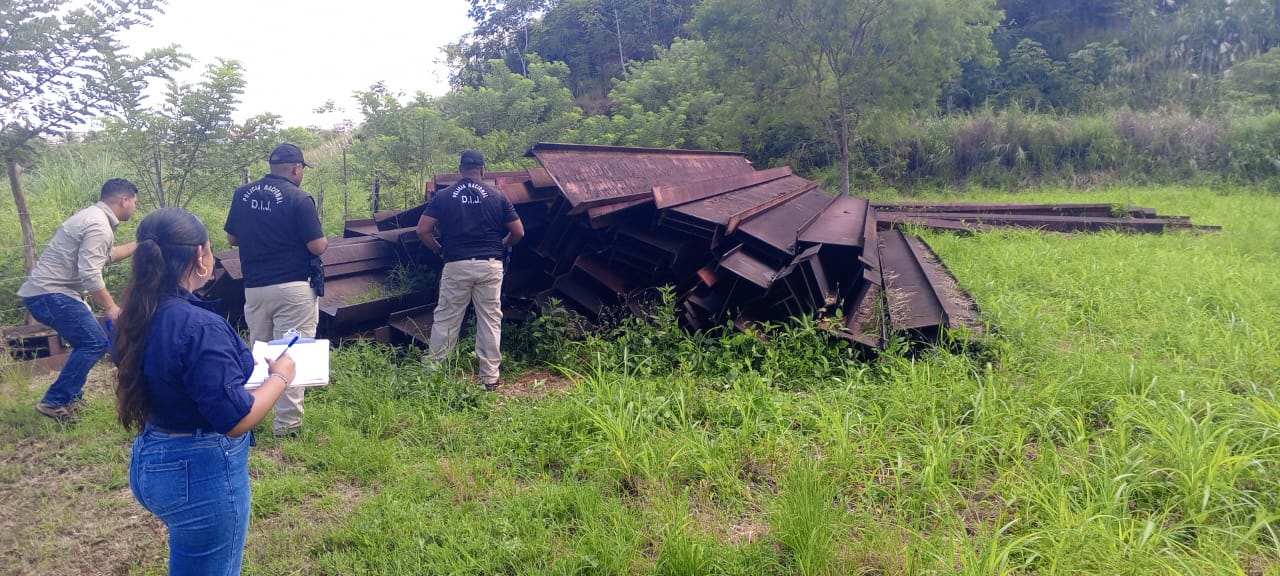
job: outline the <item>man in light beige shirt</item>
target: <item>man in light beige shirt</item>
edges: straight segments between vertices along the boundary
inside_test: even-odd
[[[42,414],[64,423],[75,422],[88,372],[107,351],[108,339],[85,300],[88,295],[101,307],[109,320],[117,319],[121,310],[107,289],[102,272],[108,264],[131,257],[136,247],[134,242],[114,247],[114,231],[121,221],[128,221],[136,212],[137,186],[125,179],[111,179],[104,184],[98,202],[68,218],[55,234],[27,279],[17,292],[32,317],[53,329],[72,346],[73,350],[59,375],[35,409]]]

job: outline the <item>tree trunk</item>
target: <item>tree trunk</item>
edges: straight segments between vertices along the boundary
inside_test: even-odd
[[[9,178],[9,182],[14,199],[20,223],[23,241],[25,270],[29,274],[36,264],[36,241],[28,206],[21,184],[22,167],[13,159],[6,159],[6,167]]]
[[[842,176],[842,187],[841,191],[843,196],[850,196],[850,159],[849,142],[848,115],[844,107],[845,100],[842,96],[838,99],[840,108],[839,147],[841,160]]]
[[[153,165],[155,173],[155,185],[158,207],[164,208],[168,205],[166,200],[162,172],[162,160],[159,145],[153,147]]]
[[[617,36],[621,76],[625,78],[626,76],[625,60],[620,28],[620,18],[617,8],[614,9],[615,23],[615,30]]]

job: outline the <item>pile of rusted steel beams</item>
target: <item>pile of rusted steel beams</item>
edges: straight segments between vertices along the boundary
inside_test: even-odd
[[[830,194],[785,167],[756,170],[741,153],[538,143],[529,153],[541,166],[529,170],[487,173],[483,179],[510,198],[524,223],[528,237],[513,250],[502,292],[509,320],[556,298],[594,321],[615,317],[619,312],[642,315],[657,286],[672,286],[682,326],[694,330],[733,325],[739,329],[806,316],[818,318],[830,332],[867,348],[881,348],[892,333],[919,340],[936,340],[944,330],[981,331],[976,305],[924,240],[902,231],[916,226],[967,232],[1023,227],[1060,232],[1115,230],[1147,233],[1192,226],[1186,217],[1161,217],[1154,210],[1098,204],[998,204],[882,202]],[[424,206],[408,210],[380,212],[369,219],[348,221],[342,239],[333,239],[324,257],[327,291],[321,302],[321,333],[329,338],[370,337],[389,342],[427,342],[440,260],[422,248],[414,228]],[[244,296],[235,252],[220,254],[214,280],[201,294],[223,299],[229,316],[237,315]],[[432,193],[457,181],[458,174],[437,174]]]
[[[1021,227],[1063,233],[1110,230],[1152,234],[1173,229],[1217,230],[1191,224],[1188,218],[1161,216],[1151,209],[1097,204],[1041,204],[874,202],[855,197],[832,195],[785,167],[756,170],[741,153],[538,143],[529,153],[541,166],[527,170],[485,173],[484,180],[511,199],[526,226],[527,238],[512,251],[503,288],[505,316],[515,322],[554,297],[592,320],[606,322],[620,314],[644,316],[658,286],[672,286],[681,324],[692,331],[731,325],[741,330],[803,316],[816,318],[825,329],[868,350],[882,348],[892,334],[933,342],[946,330],[982,331],[976,305],[924,240],[903,231],[921,227],[969,233]],[[324,255],[325,293],[320,302],[320,334],[331,339],[372,338],[385,342],[426,344],[430,330],[440,259],[422,247],[415,230],[424,205],[409,210],[377,212],[372,218],[347,221],[342,238],[332,238]],[[41,325],[6,329],[3,344],[16,357],[37,359],[36,370],[59,369],[67,354],[56,334]],[[221,310],[235,322],[242,313],[245,290],[237,250],[218,254],[213,279],[197,294],[221,301]],[[437,174],[431,193],[455,183],[459,174]]]

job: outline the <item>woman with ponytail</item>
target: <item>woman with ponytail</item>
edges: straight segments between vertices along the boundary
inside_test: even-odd
[[[140,431],[133,445],[130,472],[131,489],[139,502],[169,527],[169,574],[233,575],[240,573],[250,514],[248,447],[253,443],[251,429],[267,415],[296,373],[294,362],[287,354],[275,360],[266,359],[270,376],[259,388],[247,392],[244,387],[255,364],[249,350],[230,325],[189,292],[205,283],[215,264],[205,225],[191,213],[177,208],[164,208],[147,215],[137,229],[138,244],[119,322],[116,346],[118,365],[117,399],[119,419],[125,428]]]

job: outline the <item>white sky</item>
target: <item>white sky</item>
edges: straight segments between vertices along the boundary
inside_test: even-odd
[[[440,96],[448,91],[448,72],[441,49],[471,30],[474,24],[467,18],[468,0],[360,0],[352,3],[298,0],[170,0],[164,15],[155,19],[151,28],[134,28],[121,35],[120,40],[133,51],[140,52],[174,43],[196,59],[192,66],[177,77],[184,82],[196,82],[205,66],[219,57],[241,61],[247,85],[236,117],[240,120],[265,111],[281,115],[286,126],[318,126],[328,128],[345,118],[359,122],[359,112],[350,94],[383,80],[390,89],[410,95],[418,91]],[[331,99],[346,112],[332,115],[317,115],[311,111]],[[157,99],[162,90],[148,91]]]

